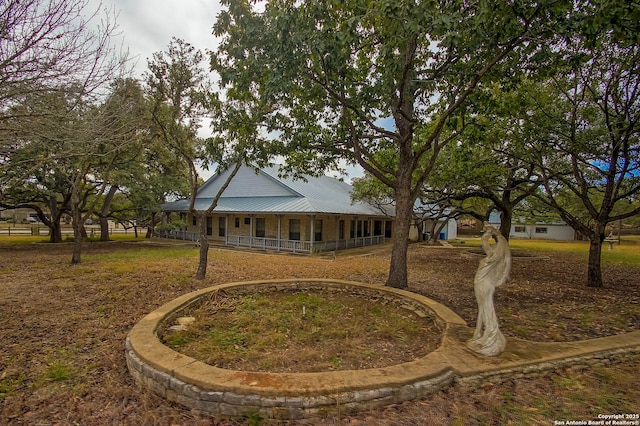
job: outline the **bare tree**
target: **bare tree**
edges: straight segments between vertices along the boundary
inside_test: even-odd
[[[113,44],[116,29],[115,14],[101,5],[90,10],[88,0],[9,0],[0,6],[0,171],[20,171],[26,182],[36,169],[41,168],[44,160],[55,167],[62,162],[73,165],[66,178],[70,186],[70,210],[76,221],[79,217],[72,207],[81,205],[85,196],[85,176],[92,170],[88,159],[103,142],[98,140],[88,121],[93,107],[101,100],[112,80],[127,73],[127,54]],[[8,183],[2,177],[7,173],[0,173],[0,199]],[[79,253],[74,250],[73,263],[79,262]],[[63,146],[62,150],[52,151],[51,146]],[[14,182],[20,182],[20,177],[13,173]],[[21,150],[33,155],[17,155]]]
[[[152,120],[157,129],[156,133],[170,151],[183,160],[189,171],[190,200],[189,211],[196,220],[199,234],[200,252],[196,279],[203,280],[206,275],[208,254],[207,219],[215,209],[221,196],[243,164],[261,165],[268,161],[271,148],[260,131],[264,113],[263,106],[253,102],[250,95],[238,101],[229,96],[221,103],[217,93],[212,92],[208,76],[201,64],[204,59],[202,53],[183,40],[173,39],[166,52],[156,52],[149,64],[149,72],[146,76],[147,93],[152,103]],[[200,182],[197,167],[198,163],[216,165],[218,173],[229,170],[225,181],[211,202],[207,206],[195,202]],[[207,115],[212,119],[212,137],[205,139],[198,137],[199,119]]]
[[[539,199],[557,211],[561,218],[590,241],[587,280],[587,286],[602,287],[601,252],[607,228],[611,223],[640,214],[640,207],[636,203],[640,189],[640,48],[634,44],[615,43],[606,37],[602,46],[587,52],[589,60],[580,66],[566,71],[564,76],[553,79],[548,85],[548,90],[540,89],[534,94],[540,106],[539,117],[541,141],[538,146],[540,154],[538,161],[544,192],[536,193]]]
[[[125,56],[115,55],[117,49],[111,44],[116,30],[115,15],[112,11],[102,9],[101,5],[95,10],[89,10],[88,0],[9,0],[0,6],[0,106],[3,111],[17,100],[22,99],[25,95],[40,91],[63,90],[72,87],[76,88],[80,81],[83,93],[92,92],[111,79],[115,69],[119,69]]]

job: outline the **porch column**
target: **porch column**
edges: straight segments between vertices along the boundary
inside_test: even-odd
[[[339,228],[340,220],[340,216],[336,216],[335,223],[335,251],[337,251],[339,246],[339,234],[340,230]]]
[[[229,227],[229,214],[226,214],[225,217],[225,247],[228,243]]]
[[[277,246],[277,251],[280,251],[281,247],[281,226],[282,216],[283,215],[280,214],[276,215],[277,219],[277,242],[278,248]]]
[[[309,237],[310,245],[310,252],[313,252],[314,242],[315,237],[314,232],[314,225],[315,217],[314,215],[310,215],[310,239]]]
[[[249,240],[249,247],[252,248],[253,246],[253,234],[254,236],[253,227],[253,214],[251,214],[249,215],[250,221]]]

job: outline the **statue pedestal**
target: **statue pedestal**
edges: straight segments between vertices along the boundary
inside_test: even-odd
[[[489,334],[488,338],[481,337],[477,339],[473,338],[467,342],[467,347],[473,351],[482,355],[489,356],[496,356],[501,354],[506,347],[506,339],[499,329],[496,324],[495,332]]]

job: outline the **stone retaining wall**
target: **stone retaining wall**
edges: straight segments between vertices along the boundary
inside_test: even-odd
[[[551,361],[540,362],[535,364],[490,371],[480,372],[476,374],[463,376],[459,375],[455,378],[455,382],[465,384],[480,385],[487,382],[498,383],[508,380],[539,376],[546,373],[559,370],[567,367],[580,368],[591,368],[611,365],[613,363],[622,362],[632,356],[640,353],[640,346],[635,346],[621,349],[605,350],[605,351],[564,358]]]
[[[349,414],[423,397],[452,384],[455,377],[450,370],[439,376],[409,384],[371,389],[354,390],[323,395],[302,395],[297,397],[289,396],[243,394],[230,391],[219,391],[203,389],[183,381],[168,374],[152,368],[137,357],[127,338],[126,347],[127,366],[134,379],[139,383],[171,401],[184,405],[204,414],[234,416],[258,414],[265,418],[280,419],[297,419]]]
[[[468,350],[465,344],[473,332],[460,317],[447,308],[425,297],[402,290],[360,283],[321,279],[299,280],[259,281],[226,284],[194,292],[175,299],[143,318],[131,331],[125,343],[125,352],[128,368],[136,382],[166,398],[205,414],[230,416],[253,415],[276,419],[296,419],[350,414],[423,397],[454,383],[479,383],[531,376],[571,365],[589,365],[606,363],[640,352],[640,331],[582,342],[546,343],[509,339],[504,353],[498,357],[487,358]],[[232,371],[213,367],[174,351],[161,343],[156,334],[157,330],[186,307],[214,291],[240,288],[258,291],[322,288],[344,289],[383,294],[383,298],[420,315],[431,314],[438,318],[444,336],[438,349],[415,361],[377,369],[334,371],[322,373],[271,373]]]

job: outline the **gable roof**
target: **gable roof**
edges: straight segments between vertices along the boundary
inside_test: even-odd
[[[362,202],[351,202],[352,186],[329,176],[309,177],[304,180],[279,177],[279,167],[270,167],[259,169],[246,166],[242,166],[220,198],[214,212],[219,213],[294,213],[315,214],[320,213],[377,216],[385,216],[380,210],[369,204]],[[231,172],[227,170],[210,178],[198,189],[195,210],[206,210],[209,206]],[[187,212],[189,207],[189,199],[163,204],[162,209],[166,211]]]

